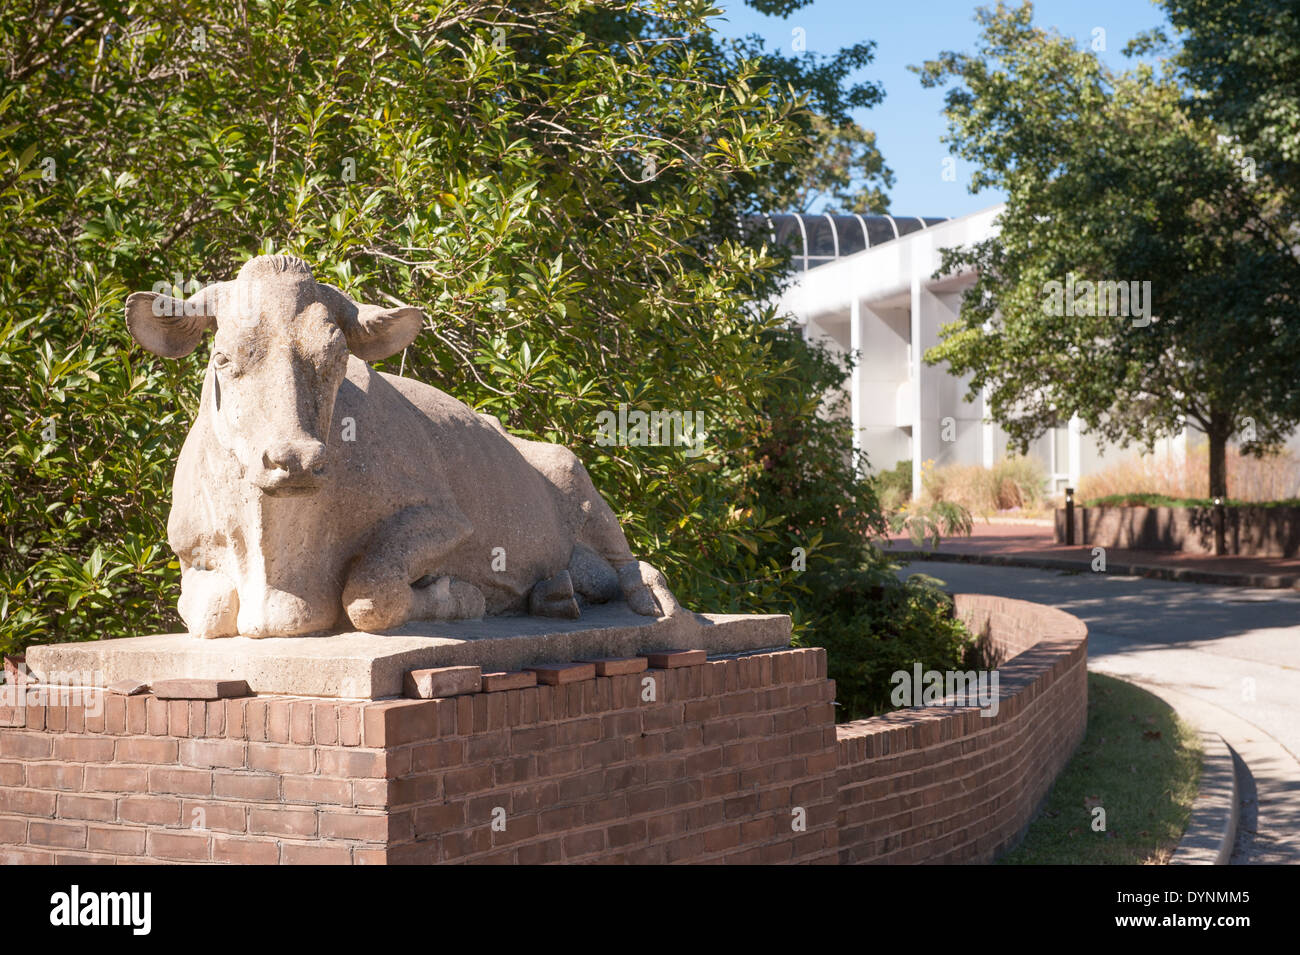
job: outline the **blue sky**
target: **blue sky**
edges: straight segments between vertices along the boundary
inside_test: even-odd
[[[792,28],[802,27],[808,51],[829,55],[860,40],[876,41],[875,60],[860,76],[883,84],[886,96],[880,106],[854,114],[859,123],[876,131],[881,151],[895,174],[895,186],[889,191],[892,212],[909,215],[960,216],[998,203],[1003,196],[988,190],[973,196],[968,189],[972,168],[964,160],[956,159],[956,182],[942,180],[942,161],[949,154],[941,139],[947,128],[942,112],[944,89],[923,90],[918,77],[906,69],[946,50],[973,52],[978,33],[973,17],[977,0],[820,0],[784,19],[759,15],[740,0],[716,0],[725,13],[713,22],[724,36],[762,35],[768,48],[790,52]],[[1120,51],[1136,34],[1156,26],[1169,26],[1162,10],[1149,0],[1040,0],[1034,3],[1034,24],[1054,27],[1083,44],[1091,44],[1095,27],[1105,29],[1104,61],[1117,70],[1132,64]]]

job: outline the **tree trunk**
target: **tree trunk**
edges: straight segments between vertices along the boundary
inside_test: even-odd
[[[1207,436],[1209,441],[1209,497],[1227,499],[1226,449],[1228,434],[1216,428]]]

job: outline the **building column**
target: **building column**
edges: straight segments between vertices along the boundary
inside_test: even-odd
[[[922,416],[921,360],[924,350],[921,316],[922,308],[921,295],[922,289],[920,277],[914,274],[911,281],[910,302],[910,323],[909,374],[911,383],[912,419],[912,500],[919,500],[922,492],[922,466],[924,455],[924,436],[927,432]]]
[[[851,395],[852,444],[855,454],[855,467],[860,467],[863,432],[864,426],[862,349],[865,337],[859,298],[854,289],[850,301],[850,352],[854,359],[850,381]]]
[[[958,319],[960,296],[954,293],[936,293],[926,285],[930,278],[924,273],[913,276],[911,284],[911,359],[913,418],[913,474],[914,494],[919,495],[921,490],[921,464],[931,458],[937,465],[954,463],[953,447],[946,446],[943,440],[943,420],[947,417],[966,422],[968,427],[977,419],[974,409],[964,409],[959,380],[953,378],[947,366],[932,367],[924,364],[924,354],[939,343],[939,327]]]
[[[1070,419],[1068,425],[1068,462],[1069,486],[1077,490],[1081,477],[1082,455],[1082,422],[1076,413]]]

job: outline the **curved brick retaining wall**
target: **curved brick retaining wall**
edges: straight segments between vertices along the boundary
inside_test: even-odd
[[[485,692],[445,699],[362,702],[264,697],[199,702],[97,692],[77,701],[28,697],[23,705],[0,706],[0,863],[113,862],[143,858],[181,862],[350,863],[508,862],[771,862],[960,861],[988,859],[1021,829],[1083,732],[1085,629],[1067,614],[1015,601],[962,596],[958,610],[978,627],[989,622],[993,643],[1019,655],[1003,667],[998,717],[933,707],[837,727],[821,648],[767,651],[560,685]]]
[[[1016,842],[1084,734],[1086,723],[1086,626],[1070,614],[1028,602],[978,595],[957,595],[957,611],[977,633],[987,630],[992,646],[1009,660],[1000,666],[1000,699],[996,715],[985,716],[973,708],[926,707],[841,725],[838,729],[840,863],[929,863],[988,862]]]

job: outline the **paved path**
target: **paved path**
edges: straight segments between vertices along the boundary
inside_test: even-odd
[[[1221,584],[1241,584],[1267,587],[1300,588],[1300,558],[1223,557],[1178,552],[1105,548],[1107,567],[1127,569],[1143,575]],[[1094,560],[1093,548],[1089,546],[1067,546],[1055,542],[1051,526],[976,521],[971,537],[946,537],[939,543],[938,554],[953,559],[968,559],[1013,564],[1022,563],[1089,568]],[[907,536],[895,536],[892,540],[892,550],[910,552],[918,550]]]
[[[1300,593],[1183,583],[1074,571],[1060,571],[933,562],[913,562],[902,569],[903,577],[918,572],[941,579],[954,592],[986,593],[1039,602],[1073,613],[1089,625],[1089,668],[1169,691],[1166,698],[1179,699],[1191,720],[1220,733],[1250,770],[1242,788],[1242,820],[1233,862],[1300,864]]]

